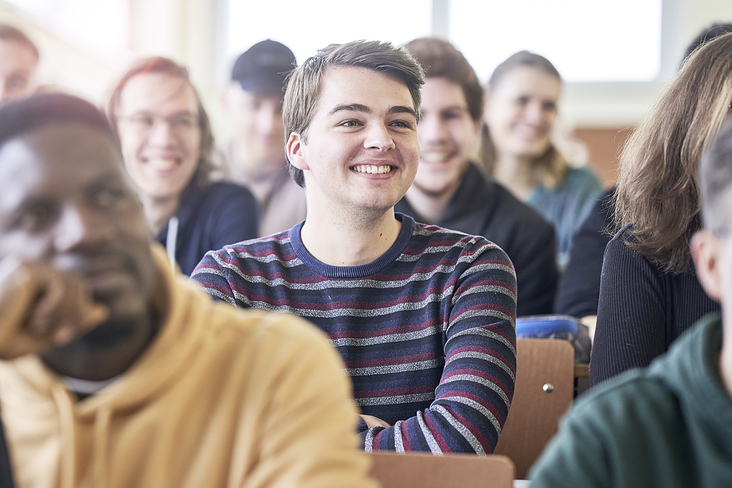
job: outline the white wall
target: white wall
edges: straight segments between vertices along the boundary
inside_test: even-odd
[[[4,0],[0,0],[0,22],[9,22],[23,29],[37,42],[42,53],[41,81],[69,89],[101,104],[114,78],[137,56],[164,55],[186,64],[210,114],[217,132],[225,134],[227,123],[218,105],[218,91],[229,67],[224,55],[226,0],[131,0],[130,47],[111,56],[101,56],[63,39],[52,31],[27,18]],[[703,29],[716,21],[732,21],[732,0],[664,0],[664,18],[662,74],[656,83],[596,84],[576,84],[566,86],[562,104],[562,116],[567,127],[631,127],[650,106],[664,84],[674,72],[687,43]]]

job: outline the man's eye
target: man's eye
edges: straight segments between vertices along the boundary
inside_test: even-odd
[[[154,125],[154,119],[150,116],[142,115],[137,116],[129,117],[129,122],[134,126],[139,129],[151,129]]]
[[[190,129],[194,128],[197,124],[197,120],[192,116],[178,116],[170,119],[170,124],[173,129]]]
[[[19,216],[16,223],[16,227],[28,231],[36,231],[41,229],[51,220],[52,214],[51,210],[44,206],[34,206],[34,207],[26,209]]]
[[[359,121],[355,120],[348,120],[341,123],[340,126],[345,127],[355,127],[361,125]]]
[[[411,124],[405,121],[397,120],[399,121],[396,121],[392,122],[392,125],[397,127],[404,128],[411,128],[412,126]]]

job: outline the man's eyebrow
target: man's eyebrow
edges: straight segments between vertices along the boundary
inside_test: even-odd
[[[329,116],[341,111],[352,111],[366,113],[371,113],[371,109],[363,104],[340,104],[332,108],[328,113]]]
[[[389,109],[389,114],[396,114],[405,113],[410,114],[415,117],[416,120],[418,117],[418,115],[416,111],[412,108],[405,106],[394,106]]]

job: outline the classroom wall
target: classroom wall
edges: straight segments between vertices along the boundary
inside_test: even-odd
[[[228,63],[224,60],[226,0],[130,0],[130,48],[112,54],[101,55],[67,40],[52,29],[28,17],[5,0],[0,0],[0,22],[9,22],[23,29],[38,43],[42,54],[41,81],[46,84],[75,92],[101,104],[116,76],[135,58],[153,55],[164,55],[186,64],[207,108],[217,134],[226,134],[228,125],[219,103],[219,90],[227,77]],[[677,67],[686,44],[704,28],[716,21],[732,21],[732,0],[664,0],[662,74],[656,83],[573,84],[565,86],[560,108],[563,126],[569,136],[587,145],[588,164],[596,169],[606,185],[613,185],[615,162],[619,149],[633,125],[641,118]],[[622,28],[618,28],[618,35],[623,35]]]

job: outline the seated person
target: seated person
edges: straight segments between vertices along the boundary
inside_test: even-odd
[[[416,220],[475,235],[480,235],[499,245],[508,255],[515,267],[518,290],[517,315],[521,316],[552,313],[557,277],[555,254],[555,234],[552,224],[545,220],[537,211],[520,201],[501,185],[483,174],[471,159],[477,149],[483,105],[483,91],[473,69],[461,53],[447,41],[434,38],[421,38],[404,45],[425,70],[426,81],[422,91],[422,100],[418,133],[420,141],[420,161],[415,179],[405,196],[395,207],[396,211],[413,216]]]
[[[288,47],[270,39],[257,43],[238,57],[232,69],[231,82],[225,87],[223,99],[225,111],[229,114],[233,130],[232,137],[223,144],[222,148],[229,180],[247,187],[256,197],[260,209],[260,235],[268,235],[285,230],[305,219],[305,191],[291,179],[284,151],[284,127],[282,119],[282,106],[286,76],[296,65],[295,56]]]
[[[483,162],[490,174],[522,200],[533,207],[554,224],[557,235],[557,261],[561,271],[566,267],[573,236],[602,192],[602,187],[596,175],[588,168],[572,166],[552,141],[553,130],[558,118],[558,106],[562,85],[561,76],[553,64],[543,56],[527,51],[521,51],[512,55],[496,67],[486,85],[484,119],[486,131],[483,138]]]
[[[138,62],[126,72],[116,84],[108,106],[108,116],[120,140],[126,168],[138,192],[151,230],[159,242],[166,246],[171,262],[176,261],[184,274],[189,275],[206,252],[224,245],[258,236],[258,211],[255,199],[247,189],[230,183],[211,183],[209,179],[212,168],[211,159],[214,141],[207,115],[194,88],[189,79],[187,69],[167,59],[158,57]]]
[[[580,227],[574,237],[567,265],[559,280],[555,305],[555,313],[575,317],[590,328],[590,337],[593,337],[597,316],[600,291],[600,279],[605,249],[612,236],[611,232],[614,224],[614,214],[613,210],[614,188],[605,192],[597,201],[590,213]]]
[[[0,385],[0,408],[6,443],[0,457],[10,464],[16,487],[187,488],[214,487],[375,487],[366,477],[368,461],[361,457],[353,430],[356,411],[336,353],[319,331],[295,316],[238,310],[217,304],[186,280],[172,275],[165,255],[156,243],[151,251],[145,217],[124,173],[117,141],[104,115],[86,101],[60,94],[45,94],[7,103],[0,108]]]
[[[732,125],[728,123],[713,142],[701,163],[701,181],[703,228],[692,238],[692,252],[699,280],[710,297],[721,303],[722,313],[707,315],[673,344],[669,351],[652,362],[648,368],[634,370],[592,391],[577,402],[555,438],[548,446],[530,474],[531,487],[624,487],[700,488],[728,486],[732,477],[732,290],[732,207]]]
[[[16,98],[32,94],[36,89],[36,75],[39,59],[39,52],[34,43],[20,30],[10,25],[0,23],[0,103]]]
[[[288,143],[287,154],[296,183],[304,184],[307,200],[307,219],[284,233],[230,246],[207,254],[191,276],[214,297],[240,307],[292,312],[310,320],[326,332],[340,352],[353,383],[355,398],[363,413],[360,429],[365,450],[492,453],[508,412],[515,382],[515,275],[510,260],[500,248],[486,239],[415,222],[410,216],[394,213],[394,205],[401,199],[413,181],[419,158],[417,127],[423,74],[419,64],[403,49],[387,43],[358,41],[324,48],[297,68],[288,82],[283,110]]]

